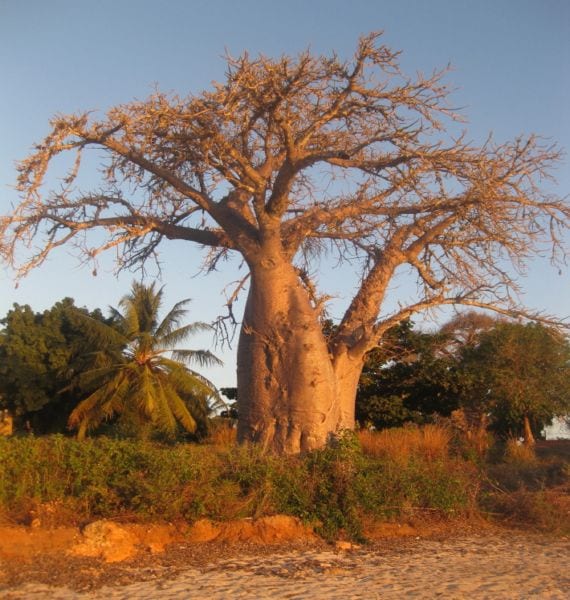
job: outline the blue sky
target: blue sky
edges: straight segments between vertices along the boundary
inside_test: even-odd
[[[566,0],[439,0],[423,1],[323,0],[278,2],[271,0],[171,0],[167,2],[140,0],[0,0],[0,214],[5,214],[18,199],[12,188],[15,178],[14,160],[25,157],[31,146],[46,134],[51,115],[89,109],[103,111],[115,104],[145,98],[157,84],[162,91],[199,92],[224,77],[224,51],[237,55],[245,50],[270,56],[296,53],[309,47],[314,53],[336,52],[347,59],[353,52],[358,36],[373,30],[385,30],[384,43],[403,52],[400,64],[407,73],[453,65],[447,80],[456,90],[452,99],[464,108],[470,140],[483,141],[491,130],[499,142],[523,133],[538,133],[558,142],[568,152],[570,147],[570,3]],[[92,308],[113,305],[127,292],[134,275],[127,273],[115,278],[109,256],[95,278],[69,250],[59,252],[45,265],[21,282],[16,290],[10,271],[0,271],[0,317],[15,303],[28,304],[38,311],[69,295],[80,305]],[[223,285],[238,278],[237,261],[209,278],[198,276],[199,255],[185,243],[175,243],[163,249],[163,278],[168,306],[181,298],[192,297],[191,320],[212,320],[224,305]],[[570,315],[570,273],[560,275],[541,260],[535,261],[524,284],[526,302],[533,307],[562,316]],[[227,365],[206,372],[219,386],[235,383],[234,352],[219,350]],[[558,183],[548,188],[563,197],[570,192],[570,167],[567,158],[557,171]],[[352,291],[328,270],[339,305]],[[210,344],[206,336],[189,344],[196,347]]]

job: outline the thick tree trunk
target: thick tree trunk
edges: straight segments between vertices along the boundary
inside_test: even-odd
[[[533,434],[529,417],[525,414],[523,418],[523,434],[524,444],[529,445],[535,445],[535,439]]]
[[[336,382],[337,396],[339,407],[339,429],[350,429],[354,428],[355,422],[355,405],[357,388],[364,362],[364,356],[351,357],[347,352],[345,352],[335,358],[333,364]]]
[[[329,436],[340,429],[353,427],[356,385],[360,372],[350,372],[350,361],[333,364],[317,313],[311,304],[307,293],[291,265],[268,269],[252,269],[252,277],[238,349],[238,440],[255,442],[278,453],[295,453],[307,451],[323,446]],[[359,367],[356,361],[352,367]]]

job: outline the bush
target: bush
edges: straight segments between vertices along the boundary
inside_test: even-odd
[[[544,490],[539,492],[531,492],[527,490],[521,489],[511,493],[492,493],[485,497],[483,505],[486,509],[492,511],[502,520],[511,525],[540,531],[565,535],[570,535],[570,497],[567,491]]]
[[[219,446],[186,444],[163,446],[156,443],[98,438],[81,442],[61,436],[0,439],[0,505],[17,520],[24,522],[49,507],[56,507],[68,520],[71,513],[78,524],[95,518],[178,519],[194,520],[198,518],[227,519],[285,513],[315,524],[325,537],[331,538],[343,531],[351,538],[361,537],[361,516],[368,513],[383,516],[414,510],[430,509],[448,513],[461,509],[468,503],[469,479],[456,468],[448,469],[450,463],[437,462],[437,457],[444,458],[442,442],[433,443],[433,436],[415,432],[402,435],[417,437],[413,458],[409,458],[405,468],[395,455],[379,452],[380,458],[365,456],[355,435],[350,433],[339,436],[328,447],[301,457],[277,457],[264,454],[257,447],[232,445],[224,434]]]
[[[434,426],[376,432],[345,433],[333,439],[327,447],[303,456],[279,457],[265,453],[255,446],[237,446],[225,432],[207,444],[163,445],[153,442],[96,438],[81,442],[61,436],[0,438],[0,510],[15,521],[24,523],[36,518],[45,523],[57,524],[58,514],[66,524],[82,524],[97,518],[175,520],[255,518],[279,513],[292,515],[314,525],[323,536],[330,539],[344,535],[353,539],[362,538],[362,522],[370,518],[385,519],[432,514],[455,516],[475,511],[480,498],[485,509],[509,516],[519,506],[517,496],[506,501],[507,494],[541,492],[552,486],[563,486],[568,479],[568,468],[561,462],[507,462],[488,466],[486,474],[474,463],[451,454],[449,429]],[[480,488],[487,477],[489,484],[481,495]]]
[[[0,503],[5,509],[20,512],[22,506],[57,502],[63,505],[74,504],[79,521],[97,517],[105,517],[135,514],[140,517],[157,517],[170,519],[182,516],[186,509],[189,488],[198,486],[199,478],[209,471],[205,468],[206,455],[197,462],[190,457],[187,446],[163,447],[156,444],[103,438],[92,439],[81,442],[60,436],[42,438],[26,437],[0,440]]]

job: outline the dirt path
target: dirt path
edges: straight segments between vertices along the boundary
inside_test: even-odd
[[[304,599],[308,598],[341,599],[461,598],[513,598],[567,599],[570,595],[570,540],[511,534],[486,534],[437,540],[411,539],[390,540],[350,551],[336,551],[321,545],[282,552],[270,549],[240,552],[239,548],[220,547],[204,544],[198,556],[194,549],[180,545],[163,558],[111,566],[90,562],[76,562],[71,580],[76,589],[62,586],[60,577],[56,586],[40,583],[0,584],[0,597],[5,600],[50,598],[54,600],[83,599],[223,599]],[[89,572],[94,576],[102,570],[105,574],[103,587],[88,590]],[[35,568],[47,570],[57,568],[57,564],[48,562]]]

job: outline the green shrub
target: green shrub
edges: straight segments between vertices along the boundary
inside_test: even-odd
[[[314,525],[326,539],[343,535],[355,539],[361,538],[363,517],[386,518],[432,513],[455,515],[474,509],[482,477],[474,464],[449,454],[444,443],[430,441],[428,453],[424,433],[391,433],[399,439],[406,437],[419,441],[405,459],[388,451],[363,452],[358,438],[350,431],[332,439],[327,447],[303,456],[281,457],[265,454],[255,446],[182,444],[166,446],[153,442],[96,438],[80,442],[63,436],[0,438],[0,508],[19,521],[30,520],[30,513],[39,514],[48,506],[52,512],[57,509],[69,520],[71,513],[79,524],[97,518],[192,520],[205,517],[218,520],[260,516],[281,513],[296,516]],[[509,464],[492,467],[520,477],[523,466]],[[530,478],[529,469],[535,469],[533,477],[544,476],[536,464],[526,464],[523,477]],[[553,469],[548,481],[558,481],[565,474]]]
[[[501,520],[511,525],[551,533],[570,535],[570,498],[567,491],[546,490],[538,492],[531,492],[527,490],[521,489],[510,493],[493,492],[486,495],[482,500],[482,506],[493,513]]]

